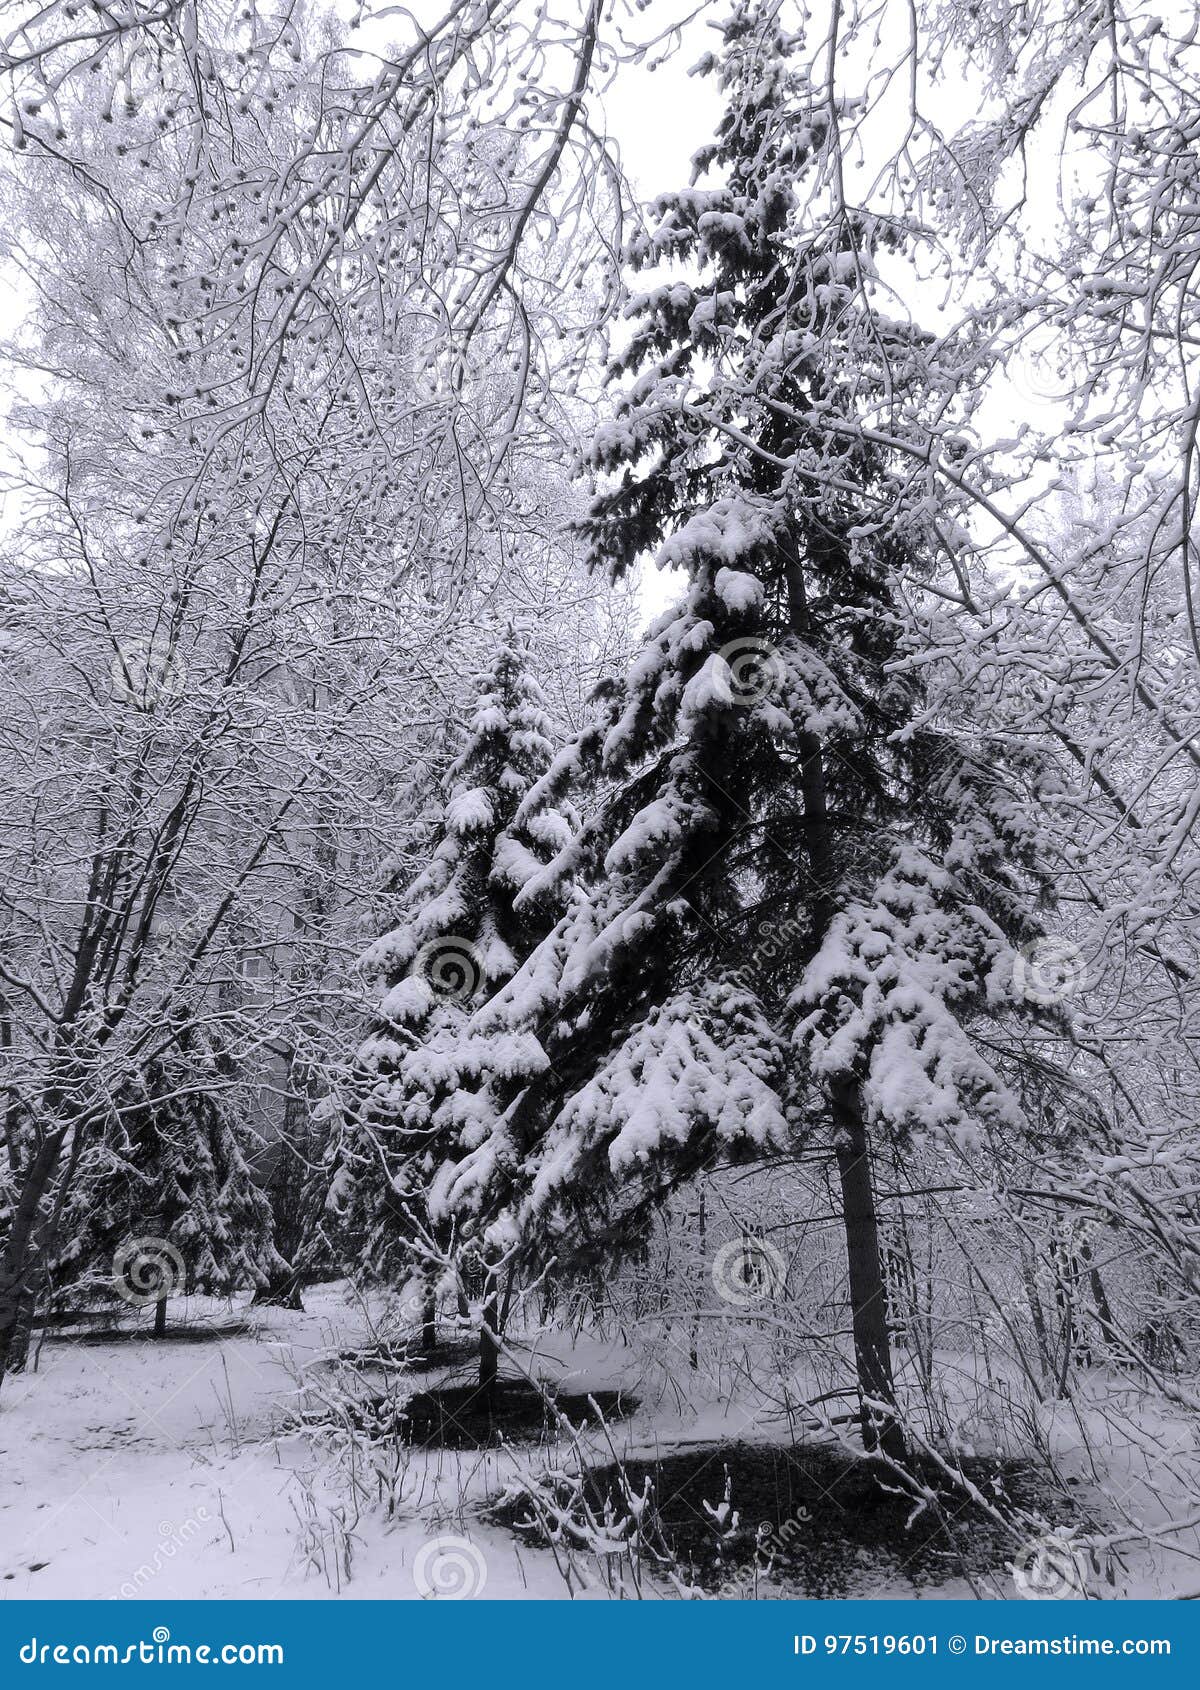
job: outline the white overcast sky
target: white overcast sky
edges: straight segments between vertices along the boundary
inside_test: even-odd
[[[683,41],[660,67],[623,62],[604,88],[588,95],[588,118],[617,144],[626,170],[640,198],[685,186],[689,182],[691,157],[712,135],[720,107],[712,77],[693,77],[687,73],[702,53],[717,46],[720,26],[730,9],[722,0],[709,0],[686,30]],[[364,11],[377,20],[357,32],[357,45],[368,48],[410,33],[399,8],[385,0],[367,0],[361,10],[354,0],[333,0],[336,9],[348,16]],[[661,0],[642,13],[627,11],[621,21],[625,32],[647,40],[674,18],[685,17],[693,0]],[[938,89],[940,116],[949,129],[970,114],[971,95],[963,83]],[[646,569],[642,595],[648,614],[654,614],[678,594],[679,582]],[[21,291],[0,267],[0,330],[21,310]],[[409,18],[426,25],[445,14],[445,0],[410,0]],[[1048,402],[1037,381],[1021,382],[1014,418],[1031,404],[1041,409]],[[922,320],[931,320],[924,299],[918,303]],[[907,15],[907,8],[900,6],[888,21]]]

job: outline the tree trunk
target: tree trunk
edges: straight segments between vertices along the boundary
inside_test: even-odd
[[[26,1359],[33,1314],[33,1299],[39,1263],[36,1234],[42,1201],[56,1171],[68,1131],[61,1128],[46,1137],[28,1167],[0,1262],[0,1382],[7,1371],[19,1371]]]
[[[3,1109],[4,1127],[4,1140],[9,1176],[16,1184],[21,1173],[18,1125],[21,1114],[21,1104],[17,1088],[13,1086],[6,1090]],[[6,1063],[12,1060],[13,1036],[12,1020],[7,999],[0,992],[0,1051],[6,1052]]]
[[[422,1310],[421,1337],[421,1351],[428,1356],[435,1350],[437,1335],[437,1299],[435,1287],[431,1285],[426,1288]]]
[[[167,1298],[163,1297],[156,1301],[153,1330],[154,1339],[160,1339],[165,1336],[167,1328]]]
[[[869,1410],[866,1399],[893,1405],[894,1397],[886,1292],[880,1258],[877,1217],[860,1088],[847,1076],[831,1086],[835,1150],[840,1178],[858,1384],[863,1403],[862,1426],[865,1446],[902,1460],[905,1453],[903,1435],[894,1415]],[[813,949],[819,948],[837,909],[839,876],[832,841],[822,743],[815,732],[806,731],[800,735],[800,785],[803,798],[812,899]],[[790,626],[801,638],[807,636],[809,619],[803,567],[797,550],[786,560]]]
[[[27,1365],[35,1315],[35,1295],[32,1290],[28,1290],[13,1299],[11,1314],[11,1324],[0,1339],[3,1349],[0,1356],[4,1371],[14,1373],[23,1371]]]
[[[494,1411],[497,1403],[499,1352],[497,1338],[499,1319],[499,1283],[495,1271],[488,1267],[480,1333],[478,1391],[490,1415]]]
[[[266,1285],[257,1287],[253,1300],[253,1306],[274,1306],[297,1312],[304,1312],[298,1273],[290,1269],[286,1273],[273,1276]]]
[[[1113,1356],[1119,1360],[1124,1358],[1127,1348],[1122,1343],[1100,1271],[1095,1262],[1091,1245],[1085,1238],[1080,1247],[1080,1256],[1086,1268],[1091,1296],[1101,1333]]]
[[[1055,1304],[1059,1319],[1058,1327],[1061,1344],[1061,1358],[1055,1385],[1055,1395],[1058,1400],[1068,1400],[1071,1368],[1077,1359],[1076,1353],[1079,1337],[1079,1329],[1076,1315],[1072,1252],[1057,1231],[1051,1237],[1049,1254],[1055,1285]]]
[[[1021,1273],[1033,1329],[1041,1381],[1034,1381],[1038,1386],[1039,1398],[1055,1372],[1049,1331],[1034,1268],[1026,1248],[1024,1238],[1019,1238],[1018,1245]]]
[[[865,1125],[859,1089],[848,1081],[838,1081],[832,1089],[836,1134],[835,1144],[842,1194],[853,1332],[860,1393],[863,1399],[862,1422],[864,1445],[869,1450],[878,1450],[897,1460],[904,1460],[905,1447],[900,1427],[893,1413],[868,1404],[893,1405],[895,1401],[885,1287],[879,1247],[877,1217]]]
[[[707,1280],[707,1251],[705,1191],[702,1185],[699,1192],[697,1216],[699,1253],[702,1269]],[[699,1371],[699,1342],[700,1320],[698,1310],[693,1316],[692,1323],[689,1360],[692,1371]]]

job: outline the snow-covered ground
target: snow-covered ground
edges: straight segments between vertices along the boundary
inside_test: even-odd
[[[99,1344],[48,1339],[35,1371],[9,1378],[0,1392],[0,1598],[417,1598],[416,1559],[431,1540],[464,1536],[486,1566],[483,1598],[566,1597],[551,1554],[519,1545],[507,1531],[480,1523],[475,1507],[502,1488],[509,1459],[501,1452],[414,1451],[395,1518],[367,1510],[351,1519],[306,1438],[280,1432],[296,1403],[297,1369],[369,1338],[369,1317],[332,1286],[308,1293],[303,1315],[276,1309],[235,1310],[197,1299],[171,1307],[173,1320],[221,1325],[245,1319],[250,1331],[201,1343],[135,1341]],[[566,1369],[547,1360],[546,1371],[561,1379]]]
[[[550,1552],[527,1546],[480,1514],[525,1457],[508,1450],[404,1451],[391,1516],[360,1486],[357,1494],[320,1444],[287,1428],[299,1402],[299,1383],[328,1377],[328,1357],[372,1341],[375,1315],[335,1285],[307,1292],[305,1313],[230,1308],[198,1299],[172,1310],[175,1320],[211,1326],[214,1336],[202,1342],[77,1342],[51,1337],[42,1346],[36,1369],[6,1381],[0,1395],[0,1598],[309,1598],[410,1599],[466,1585],[484,1599],[566,1597],[569,1592]],[[652,1356],[617,1343],[573,1342],[553,1332],[528,1344],[524,1359],[528,1371],[574,1390],[621,1386],[635,1392],[639,1408],[609,1430],[622,1457],[724,1440],[780,1440],[780,1429],[737,1403],[692,1402]],[[1197,1461],[1193,1435],[1130,1399],[1117,1438],[1111,1402],[1065,1410],[1047,1429],[1055,1458],[1093,1508],[1119,1491],[1117,1515],[1156,1525],[1154,1494],[1171,1494],[1170,1474]],[[1165,1595],[1191,1588],[1196,1544],[1174,1540],[1172,1549],[1131,1547],[1105,1595]],[[902,1580],[868,1586],[862,1595],[916,1595]],[[950,1581],[936,1594],[967,1597],[967,1586]],[[1002,1577],[980,1595],[1013,1595]],[[594,1578],[584,1596],[605,1597],[603,1581]],[[531,1470],[545,1459],[526,1451]]]
[[[0,1536],[4,1595],[39,1598],[321,1597],[336,1594],[300,1557],[298,1517],[307,1452],[302,1441],[277,1436],[295,1386],[287,1357],[300,1364],[334,1344],[358,1341],[355,1317],[339,1298],[312,1297],[306,1314],[255,1309],[249,1333],[201,1343],[44,1344],[37,1370],[7,1381],[0,1399]],[[381,1544],[366,1542],[354,1570],[357,1595],[403,1596],[405,1556],[424,1536],[416,1520]],[[228,1310],[173,1309],[176,1318],[228,1320]]]

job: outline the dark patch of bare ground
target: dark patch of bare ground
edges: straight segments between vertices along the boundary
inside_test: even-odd
[[[555,1409],[575,1426],[596,1420],[596,1409],[606,1422],[629,1415],[637,1405],[631,1395],[617,1391],[597,1391],[581,1395],[562,1393],[551,1396],[546,1388],[521,1380],[500,1380],[491,1403],[477,1384],[451,1385],[413,1395],[403,1406],[403,1437],[417,1447],[468,1449],[489,1447],[504,1442],[554,1442],[561,1432]]]
[[[774,1448],[733,1443],[622,1463],[626,1483],[638,1495],[649,1477],[662,1537],[674,1557],[680,1577],[709,1591],[744,1597],[766,1593],[816,1599],[868,1594],[893,1582],[927,1590],[968,1574],[976,1579],[1003,1572],[1019,1546],[1013,1536],[941,1476],[925,1475],[940,1504],[914,1516],[914,1499],[871,1461],[817,1447]],[[1048,1493],[1028,1464],[974,1459],[960,1462],[963,1473],[1007,1515],[1014,1508],[1035,1511],[1052,1524],[1065,1513],[1062,1499]],[[520,1497],[497,1504],[490,1516],[531,1542],[546,1541],[531,1503]],[[623,1514],[621,1470],[609,1463],[589,1469],[585,1481],[588,1498],[601,1515],[610,1496]],[[728,1476],[731,1508],[741,1517],[737,1532],[716,1524],[709,1509],[721,1505]]]
[[[207,1325],[169,1325],[162,1335],[155,1336],[151,1324],[127,1327],[118,1326],[75,1331],[60,1330],[48,1335],[53,1342],[85,1346],[109,1345],[130,1342],[193,1344],[216,1342],[252,1334],[256,1327],[243,1319]]]
[[[627,1392],[599,1391],[583,1395],[550,1392],[525,1380],[500,1380],[491,1401],[476,1383],[450,1383],[403,1398],[394,1393],[364,1395],[343,1405],[340,1418],[373,1438],[390,1437],[417,1448],[482,1449],[508,1442],[552,1444],[560,1439],[561,1424],[555,1412],[568,1417],[574,1427],[596,1419],[596,1407],[606,1421],[632,1414],[637,1402]],[[324,1424],[327,1417],[323,1409],[317,1417],[302,1416],[303,1425]]]

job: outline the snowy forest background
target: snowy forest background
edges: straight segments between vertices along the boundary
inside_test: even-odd
[[[6,404],[0,537],[0,1539],[4,1595],[761,1598],[785,1595],[1184,1596],[1200,1592],[1200,1260],[1197,431],[1200,424],[1200,37],[1192,7],[1097,0],[444,0],[410,9],[370,0],[10,0],[3,12]]]

